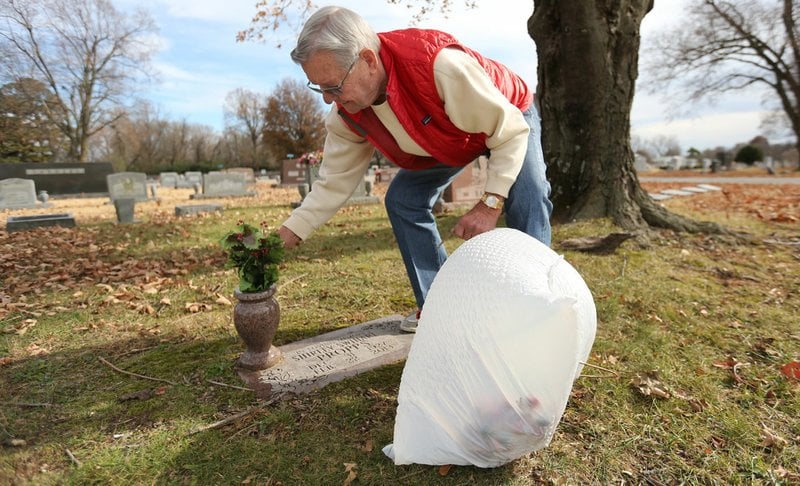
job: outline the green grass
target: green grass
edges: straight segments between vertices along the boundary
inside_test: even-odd
[[[57,256],[47,271],[4,272],[0,288],[16,305],[0,318],[0,393],[0,441],[25,440],[25,446],[0,448],[0,484],[342,484],[347,477],[344,464],[356,464],[357,484],[430,484],[789,483],[800,480],[800,385],[780,374],[781,365],[800,358],[800,259],[796,247],[764,244],[739,244],[713,237],[662,232],[645,249],[630,241],[609,257],[567,251],[566,258],[581,273],[596,299],[599,323],[590,363],[576,383],[564,417],[550,446],[495,470],[456,466],[444,477],[433,466],[394,466],[380,450],[391,441],[402,364],[391,365],[258,410],[228,426],[191,435],[192,430],[260,404],[250,392],[211,384],[209,380],[242,386],[232,364],[243,349],[231,321],[231,308],[216,302],[219,294],[230,298],[237,279],[231,270],[224,270],[217,240],[239,221],[277,223],[289,213],[289,204],[228,208],[224,214],[178,220],[161,214],[124,228],[104,223],[62,231],[36,231],[24,236],[0,233],[0,249],[12,244],[33,262],[47,261],[55,247]],[[279,345],[414,308],[414,301],[382,206],[359,206],[343,210],[311,239],[290,253],[281,268],[278,297],[283,317],[274,342]],[[797,225],[769,224],[710,210],[700,216],[751,231],[756,240],[797,237]],[[592,221],[554,227],[554,242],[577,236],[599,235],[615,230],[607,221]],[[672,397],[664,400],[643,395],[630,384],[637,375],[653,371]],[[173,382],[154,382],[113,371],[100,358],[124,370]],[[443,234],[448,234],[460,212],[439,218]],[[770,446],[763,443],[765,427],[786,442]],[[188,303],[207,304],[211,310],[190,314],[185,308]],[[122,399],[148,389],[152,395],[148,400]],[[723,364],[733,359],[744,364],[733,371]],[[460,243],[450,236],[445,244],[452,252]],[[99,262],[105,265],[99,273],[90,270]],[[87,241],[98,247],[91,253]]]

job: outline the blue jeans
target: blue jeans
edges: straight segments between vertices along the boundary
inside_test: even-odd
[[[385,197],[385,205],[405,266],[414,293],[418,308],[422,309],[426,296],[435,276],[445,261],[447,256],[432,210],[444,190],[464,168],[439,164],[431,168],[422,170],[409,170],[401,169],[391,182]],[[545,175],[546,168],[541,146],[541,123],[537,112],[533,106],[522,114],[530,126],[527,151],[520,174],[510,190],[504,207],[506,226],[522,231],[550,246],[551,236],[550,217],[553,205],[549,199],[550,187]]]

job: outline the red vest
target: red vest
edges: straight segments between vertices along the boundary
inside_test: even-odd
[[[434,30],[408,29],[378,34],[381,41],[380,57],[388,77],[386,90],[387,102],[402,126],[414,141],[432,157],[423,157],[403,152],[370,107],[352,115],[338,105],[338,112],[348,126],[355,132],[364,137],[394,163],[406,169],[425,169],[439,162],[453,166],[464,166],[487,151],[484,133],[466,133],[450,122],[435,86],[433,67],[434,59],[441,49],[450,46],[455,46],[469,54],[478,61],[498,88],[512,104],[525,111],[530,105],[534,97],[524,81],[505,66],[482,55],[462,45],[453,37],[446,33]]]

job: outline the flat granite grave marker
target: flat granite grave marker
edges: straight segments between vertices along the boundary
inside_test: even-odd
[[[131,172],[120,172],[107,175],[107,181],[109,194],[112,201],[113,202],[119,199],[133,199],[138,202],[143,202],[148,200],[147,183],[147,177],[145,173]]]
[[[179,205],[175,207],[175,214],[177,217],[194,215],[212,212],[223,212],[223,208],[222,204],[199,204],[195,205]]]
[[[0,180],[0,209],[15,209],[36,208],[39,204],[36,197],[34,180],[17,178],[10,178],[8,179]]]
[[[662,195],[663,194],[674,196],[688,196],[693,194],[694,193],[678,189],[666,189],[661,191]]]
[[[41,227],[46,227],[57,226],[69,228],[76,226],[75,221],[72,215],[68,213],[62,214],[55,214],[11,217],[7,218],[6,231],[11,232],[31,229]]]
[[[403,317],[399,315],[392,315],[279,347],[284,359],[272,368],[258,371],[238,370],[240,377],[252,388],[257,389],[270,388],[270,393],[275,394],[287,392],[301,394],[367,371],[382,366],[399,362],[407,358],[414,335],[399,331],[399,324]]]
[[[695,186],[686,186],[688,187],[684,187],[680,188],[680,190],[698,194],[700,193],[704,193],[709,192],[709,191],[710,190]]]

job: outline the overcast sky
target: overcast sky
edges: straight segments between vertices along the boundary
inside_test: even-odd
[[[220,131],[224,125],[222,108],[226,94],[239,87],[262,93],[270,93],[280,81],[287,77],[305,81],[304,72],[289,59],[289,48],[278,49],[273,41],[236,43],[236,32],[248,27],[255,10],[255,0],[115,0],[115,5],[124,10],[140,5],[153,15],[161,31],[156,41],[160,48],[154,62],[160,81],[142,94],[155,104],[167,118],[208,125]],[[684,152],[691,147],[702,149],[747,142],[760,133],[761,109],[759,95],[739,95],[718,101],[714,107],[700,105],[692,108],[689,119],[667,119],[668,106],[657,96],[648,95],[638,87],[632,114],[633,134],[646,139],[662,135],[674,136]],[[459,9],[445,18],[440,14],[432,15],[418,26],[449,31],[465,44],[487,56],[499,60],[519,73],[534,87],[536,80],[535,45],[526,32],[526,21],[533,9],[533,0],[478,0],[483,7],[476,9]],[[318,1],[319,5],[336,4],[351,8],[366,17],[377,31],[408,27],[415,9],[378,0],[344,0],[337,2]],[[679,24],[683,0],[656,0],[654,8],[642,22],[643,43],[651,32]],[[292,36],[287,33],[285,46],[292,46]]]

